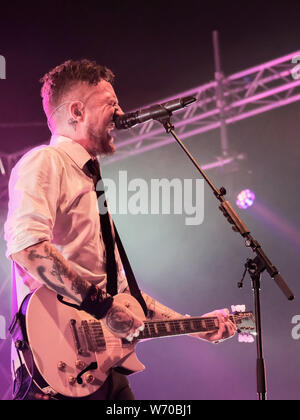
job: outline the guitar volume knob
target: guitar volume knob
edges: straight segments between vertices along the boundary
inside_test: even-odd
[[[76,360],[75,365],[77,369],[82,370],[86,367],[86,363],[81,360]]]
[[[94,383],[96,378],[91,374],[87,374],[85,377],[85,379],[86,383],[91,384],[93,384]]]
[[[68,381],[70,385],[74,385],[76,382],[76,378],[72,376],[71,375],[68,379]]]
[[[66,363],[62,361],[59,361],[57,365],[58,370],[63,371],[65,371],[66,367]]]

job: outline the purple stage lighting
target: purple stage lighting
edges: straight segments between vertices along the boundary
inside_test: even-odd
[[[248,189],[244,189],[246,190],[243,190],[238,194],[236,202],[237,206],[242,209],[246,209],[252,206],[255,200],[255,193]]]

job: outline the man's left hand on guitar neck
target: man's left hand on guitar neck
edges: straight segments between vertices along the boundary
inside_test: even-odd
[[[218,327],[219,327],[217,331],[212,333],[208,332],[203,333],[191,334],[191,336],[217,344],[230,338],[234,336],[237,330],[236,325],[231,321],[229,315],[231,314],[227,308],[223,308],[225,309],[218,310],[202,315],[204,317],[217,317],[218,321]]]
[[[216,317],[218,320],[218,330],[212,333],[210,332],[192,334],[188,334],[192,337],[198,338],[212,343],[216,344],[230,338],[234,336],[237,330],[235,324],[230,320],[229,315],[229,311],[226,307],[225,309],[218,310],[202,315],[204,317]],[[142,292],[144,298],[147,305],[148,310],[152,313],[151,319],[155,320],[164,319],[164,320],[188,317],[190,316],[188,315],[183,316],[182,314],[178,313],[149,296],[146,293]],[[129,293],[128,289],[124,291]]]

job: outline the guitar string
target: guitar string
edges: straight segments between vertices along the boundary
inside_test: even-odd
[[[162,326],[168,324],[178,324],[179,326],[183,323],[188,325],[192,323],[197,324],[202,324],[204,323],[209,326],[216,326],[215,321],[217,321],[217,326],[218,324],[218,318],[216,317],[211,318],[205,317],[193,317],[189,318],[186,318],[162,321],[147,321],[147,320],[143,323],[148,326],[154,325],[152,326]],[[90,321],[93,322],[92,328],[97,328],[98,326],[101,331],[102,327],[102,324],[98,321]],[[234,323],[235,321],[235,317],[237,316],[230,316],[230,318]]]
[[[203,332],[216,329],[217,327],[216,323],[217,317],[194,317],[190,318],[186,318],[173,320],[159,321],[145,321],[145,330],[140,333],[139,339],[145,339],[158,336],[162,333],[166,336],[176,336],[195,332],[196,333]],[[96,341],[96,346],[101,346],[101,344],[97,342],[97,336],[100,332],[100,340],[104,340],[104,344],[108,344],[110,348],[116,347],[120,347],[120,342],[115,343],[115,340],[119,337],[104,337],[102,326],[99,321],[93,321],[91,338]],[[235,322],[235,318],[241,318],[240,316],[231,314],[229,318]],[[127,342],[129,346],[132,342]],[[194,327],[191,329],[191,324]],[[205,327],[202,326],[204,322]],[[200,325],[201,327],[199,332]],[[115,345],[112,345],[113,342]]]
[[[195,329],[198,332],[202,332],[207,330],[216,329],[218,325],[214,322],[218,319],[216,317],[212,318],[205,317],[200,318],[196,318],[178,320],[156,321],[145,321],[145,331],[147,335],[156,334],[156,335],[162,331],[170,333],[179,332],[175,330],[180,330],[181,333],[183,328],[183,335],[185,330],[189,330],[189,332],[193,332]],[[100,335],[103,336],[102,325],[96,321],[93,326],[91,326],[94,332],[99,333],[100,331]],[[230,318],[235,318],[235,316],[230,316]],[[204,322],[205,326],[202,326]],[[155,332],[157,328],[158,332]],[[198,330],[201,326],[200,331]]]
[[[164,326],[163,330],[165,336],[174,336],[183,335],[188,333],[192,333],[194,331],[189,329],[188,332],[186,327],[190,326],[191,322],[195,322],[201,323],[205,322],[206,328],[202,327],[201,331],[199,331],[199,327],[196,332],[202,332],[206,330],[213,330],[217,328],[215,323],[216,317],[210,318],[201,317],[203,318],[184,319],[180,320],[156,321],[151,321],[145,322],[145,327],[148,330],[144,330],[137,339],[145,339],[153,337],[154,338],[162,332],[162,331],[156,331],[155,326]],[[90,337],[96,341],[96,347],[103,347],[102,343],[97,343],[97,337],[94,336],[100,333],[100,340],[104,340],[104,347],[108,346],[111,349],[116,348],[120,348],[120,338],[116,337],[105,337],[103,333],[102,325],[97,320],[92,327],[92,337]],[[170,326],[170,324],[174,327],[175,323],[177,328],[179,327],[180,331],[176,330],[171,330],[167,331],[166,324]],[[102,349],[97,349],[93,352],[98,352]],[[231,314],[230,318],[235,318],[235,316]],[[124,344],[130,345],[133,343],[129,342]],[[211,325],[207,328],[207,324]],[[180,329],[182,325],[184,328]],[[210,328],[213,326],[215,328]]]

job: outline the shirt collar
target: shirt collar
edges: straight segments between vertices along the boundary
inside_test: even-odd
[[[63,150],[82,170],[85,165],[92,157],[85,148],[75,141],[67,137],[59,135],[52,135],[50,142],[50,146],[53,146]]]

